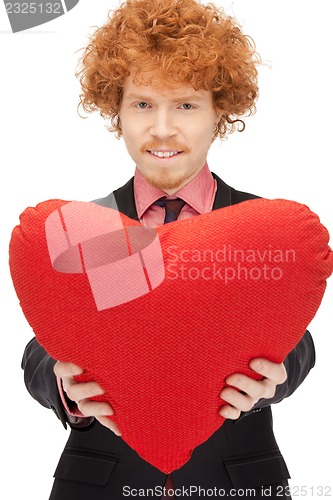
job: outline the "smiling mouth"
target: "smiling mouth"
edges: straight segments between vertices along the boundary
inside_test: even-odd
[[[184,152],[182,151],[163,151],[147,150],[149,154],[157,158],[162,159],[167,159],[172,158]]]

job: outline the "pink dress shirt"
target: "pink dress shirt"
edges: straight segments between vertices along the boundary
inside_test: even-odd
[[[216,182],[211,173],[206,163],[197,175],[189,182],[177,191],[173,196],[169,196],[162,190],[151,186],[136,166],[134,178],[134,197],[139,220],[143,225],[153,227],[163,225],[164,217],[164,208],[156,205],[152,205],[156,200],[163,196],[167,196],[171,199],[178,197],[182,198],[186,202],[179,215],[178,220],[186,219],[199,214],[211,212],[214,201],[217,187]]]

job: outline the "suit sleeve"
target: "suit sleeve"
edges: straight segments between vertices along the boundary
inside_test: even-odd
[[[66,412],[58,389],[57,382],[53,369],[56,362],[44,349],[34,337],[28,344],[25,349],[21,365],[24,372],[24,380],[28,391],[32,397],[45,407],[50,409],[51,408],[66,429],[67,425],[77,430],[89,428],[94,420],[92,417],[87,418],[73,417]]]
[[[278,385],[274,397],[267,399],[260,399],[250,412],[244,413],[240,418],[244,415],[248,415],[272,404],[278,403],[285,398],[290,396],[302,383],[315,364],[315,349],[312,337],[309,331],[306,331],[303,337],[297,345],[289,354],[284,361],[287,373],[287,380],[282,384]]]
[[[302,383],[315,364],[315,349],[312,337],[309,331],[306,331],[300,342],[297,345],[288,355],[284,362],[288,375],[285,383],[277,386],[276,395],[270,400],[270,404],[277,403],[290,396]]]

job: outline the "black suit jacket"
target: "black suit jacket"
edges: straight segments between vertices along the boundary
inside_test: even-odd
[[[131,488],[139,494],[138,489],[161,487],[167,476],[143,460],[119,437],[95,421],[82,428],[73,427],[70,422],[61,402],[57,388],[53,368],[55,362],[33,338],[27,346],[23,357],[22,366],[25,372],[25,383],[30,394],[43,405],[53,410],[64,425],[68,424],[72,427],[71,432],[55,473],[55,481],[49,500],[89,500],[124,499]],[[221,489],[228,491],[235,489],[255,488],[259,497],[261,486],[284,484],[289,477],[289,473],[274,436],[272,426],[271,403],[275,403],[290,395],[302,382],[315,363],[314,346],[310,335],[307,331],[303,338],[285,360],[288,376],[287,381],[278,387],[276,394],[271,400],[261,400],[252,411],[242,415],[237,421],[229,420],[204,443],[195,449],[190,460],[181,468],[173,473],[175,488],[185,488],[184,497],[192,485],[191,499],[203,498],[194,488]],[[132,179],[123,186],[106,197],[95,201],[104,206],[114,206],[115,199],[119,211],[137,220]],[[251,194],[238,191],[227,185],[216,175],[212,174],[217,182],[217,191],[213,210],[258,197]],[[232,498],[244,498],[244,494],[241,494]],[[276,498],[284,498],[281,494]]]

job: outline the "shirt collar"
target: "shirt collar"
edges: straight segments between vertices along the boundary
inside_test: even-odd
[[[204,166],[195,177],[176,192],[171,198],[176,197],[180,197],[189,205],[200,214],[211,211],[216,191],[216,184],[206,161]],[[163,196],[168,196],[164,191],[149,184],[145,177],[144,177],[136,166],[134,178],[134,195],[138,218],[140,219],[146,210],[159,198]]]

